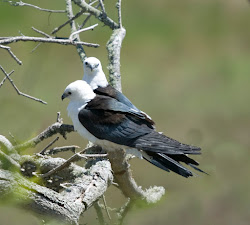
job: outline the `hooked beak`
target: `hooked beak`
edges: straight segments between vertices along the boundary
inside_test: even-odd
[[[63,93],[63,95],[61,97],[62,101],[63,100],[68,97],[68,94],[67,93]]]
[[[96,68],[100,65],[99,64],[95,64],[95,65],[88,64],[87,66],[91,69],[91,72]]]

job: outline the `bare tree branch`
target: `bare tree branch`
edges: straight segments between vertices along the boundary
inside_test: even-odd
[[[114,30],[106,46],[108,53],[109,63],[108,67],[109,71],[109,76],[111,85],[115,87],[117,90],[121,91],[122,89],[121,83],[120,64],[120,54],[122,43],[123,40],[126,34],[126,30],[122,27],[119,29]]]
[[[96,150],[100,150],[100,147],[96,146],[90,146],[92,147],[88,147],[80,152],[81,153],[77,153],[72,156],[62,164],[54,168],[50,171],[45,174],[44,174],[40,176],[44,178],[50,176],[56,172],[57,172],[67,167],[73,162],[79,161],[80,160],[84,158],[87,159],[87,155],[89,157],[101,157],[101,155],[87,154],[89,155],[83,154],[83,153],[88,150],[89,151]],[[106,157],[107,155],[108,154],[103,154],[102,157]]]
[[[73,45],[75,46],[80,45],[84,45],[89,47],[93,47],[95,48],[100,46],[97,44],[90,43],[79,41],[72,41],[68,39],[50,38],[37,37],[21,36],[17,36],[15,37],[3,37],[2,41],[1,39],[0,41],[0,45],[3,44],[9,44],[14,42],[23,41],[41,42],[48,43],[53,43],[67,45]]]
[[[21,151],[19,150],[24,150],[31,147],[34,147],[41,142],[46,139],[58,133],[62,135],[65,139],[66,138],[66,134],[71,132],[74,131],[74,127],[71,125],[64,124],[57,122],[50,126],[38,135],[32,139],[22,144],[15,146],[15,149]]]
[[[109,27],[113,30],[119,28],[119,25],[106,15],[106,13],[104,13],[97,9],[93,7],[88,4],[83,0],[73,0],[74,3],[80,7],[84,9],[88,12],[92,14],[99,20]]]
[[[90,30],[94,30],[95,27],[99,25],[97,24],[95,24],[89,27],[78,30],[72,33],[71,34],[69,37],[70,40],[73,40],[73,36],[82,32],[84,32]]]
[[[4,83],[6,81],[7,77],[5,76],[3,80],[2,80],[0,84],[0,89],[1,87]],[[14,70],[13,70],[8,74],[9,78],[11,74],[14,73]]]
[[[117,4],[118,14],[119,28],[122,28],[122,22],[121,7],[121,1],[123,0],[118,0]]]
[[[105,195],[102,196],[102,197],[105,209],[106,212],[109,219],[110,221],[111,219],[111,218],[108,207],[106,201]]]
[[[4,153],[4,152],[0,150],[0,158],[3,158],[9,162],[15,169],[19,169],[20,168],[20,164],[18,163],[8,155]]]
[[[59,140],[59,137],[57,137],[51,142],[41,151],[40,151],[39,155],[40,153],[41,155],[45,154],[45,151],[57,141]]]
[[[66,9],[68,18],[71,19],[74,17],[72,6],[72,1],[70,0],[65,0],[66,4]],[[82,46],[80,45],[76,45],[76,48],[82,62],[83,63],[85,59],[86,55],[86,54]],[[71,33],[73,33],[77,31],[76,27],[75,22],[73,19],[70,23],[71,29]],[[74,35],[76,40],[79,41],[80,41],[80,39],[79,34],[76,34]]]
[[[78,29],[82,29],[90,18],[91,18],[92,14],[89,14],[83,22],[78,28]],[[98,5],[94,7],[94,8],[98,9],[100,5],[100,2]],[[95,1],[95,2],[99,2],[97,1],[99,0]],[[93,2],[92,1],[92,3],[93,3]]]
[[[42,31],[39,30],[33,27],[32,28],[33,30],[38,33],[43,35],[44,36],[48,38],[55,38],[51,36]]]
[[[100,225],[106,225],[102,211],[102,207],[101,209],[100,205],[98,200],[94,205],[94,207],[96,211],[98,219]]]
[[[81,147],[74,145],[71,146],[55,147],[51,149],[47,150],[46,150],[44,154],[47,155],[54,155],[60,152],[68,151],[72,151],[74,154],[77,148],[78,149]]]
[[[51,34],[55,34],[56,33],[65,26],[70,23],[74,20],[82,15],[85,11],[85,9],[83,9],[80,11],[74,16],[70,19],[65,22],[65,23],[54,29],[51,33]]]
[[[36,101],[44,104],[46,104],[48,103],[42,100],[26,94],[22,92],[20,92],[18,88],[16,86],[13,81],[7,73],[0,64],[0,68],[10,82],[16,91],[18,95],[20,95]]]
[[[12,52],[10,47],[2,45],[0,45],[0,48],[6,49],[14,60],[20,65],[22,65],[22,61],[18,59],[16,55]]]
[[[27,6],[32,7],[41,11],[43,11],[53,13],[64,13],[67,11],[65,10],[54,10],[41,8],[35,5],[29,4],[30,3],[25,3],[21,1],[17,2],[18,1],[9,1],[7,0],[5,1],[9,3],[13,6]]]
[[[103,13],[106,13],[104,4],[102,0],[99,0],[101,7]]]

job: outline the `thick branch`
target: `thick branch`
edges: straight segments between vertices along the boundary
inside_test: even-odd
[[[5,170],[0,167],[0,194],[1,198],[8,196],[15,192],[14,198],[18,204],[43,216],[43,218],[48,216],[59,220],[63,223],[78,224],[80,215],[90,207],[103,195],[112,181],[113,178],[110,164],[107,160],[99,158],[98,160],[91,160],[88,170],[73,164],[69,166],[62,171],[59,171],[54,175],[47,180],[47,185],[50,185],[50,188],[34,183],[27,179],[17,172],[12,172]],[[28,170],[41,171],[43,174],[66,161],[64,159],[47,157],[27,156],[22,156],[20,160],[22,175],[31,176],[35,173]],[[0,151],[0,156],[8,160],[11,165],[18,169],[20,168],[19,163],[15,161],[9,156]],[[2,136],[0,136],[2,144],[7,148],[12,148],[11,144]],[[59,193],[52,190],[51,188],[58,190],[62,182],[67,182],[67,185],[61,185],[65,188]]]
[[[121,82],[120,65],[120,54],[121,50],[122,42],[126,34],[126,30],[122,27],[122,28],[114,30],[112,35],[107,43],[106,47],[108,52],[109,63],[108,67],[109,71],[110,82],[113,87],[120,91],[122,90]]]
[[[20,145],[15,146],[14,148],[17,150],[23,150],[31,147],[35,147],[37,144],[50,137],[58,133],[62,135],[65,139],[66,138],[66,134],[71,132],[74,131],[74,127],[71,125],[63,124],[59,122],[56,122],[50,126],[37,136],[30,140]]]

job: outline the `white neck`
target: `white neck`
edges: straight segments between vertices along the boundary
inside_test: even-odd
[[[83,79],[85,81],[91,86],[92,90],[95,90],[98,86],[102,87],[106,87],[108,84],[106,77],[103,71],[102,70],[100,71],[93,71],[92,74],[86,73],[84,74]]]

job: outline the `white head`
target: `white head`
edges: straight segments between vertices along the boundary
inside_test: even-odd
[[[84,67],[84,73],[83,80],[87,82],[91,87],[93,90],[97,88],[98,86],[105,87],[109,84],[108,83],[105,75],[102,69],[102,67],[101,63],[97,58],[93,57],[90,57],[86,58],[83,65]]]
[[[66,88],[62,96],[61,95],[62,100],[65,98],[69,98],[71,102],[72,101],[76,101],[84,103],[86,103],[93,99],[96,95],[93,91],[92,89],[85,81],[81,80],[77,80],[69,84]]]

